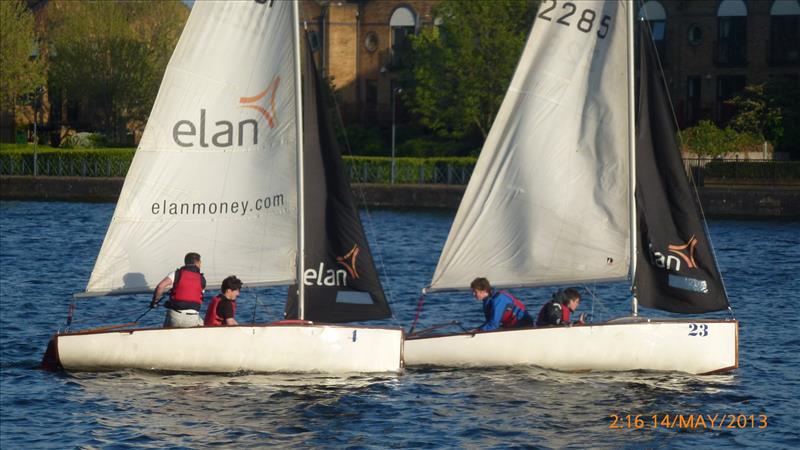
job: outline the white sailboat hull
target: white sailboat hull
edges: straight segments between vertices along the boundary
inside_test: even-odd
[[[633,370],[676,371],[697,374],[705,374],[729,371],[738,367],[738,321],[704,320],[689,321],[681,320],[672,321],[628,320],[623,319],[598,325],[517,329],[469,334],[458,334],[406,339],[404,346],[406,367],[423,366],[485,367],[527,365],[566,371],[629,371]]]
[[[232,373],[241,371],[263,373],[346,373],[401,372],[402,366],[403,330],[398,328],[360,327],[306,323],[276,324],[216,327],[135,329],[96,332],[92,331],[55,335],[42,364],[54,366],[70,371],[96,371],[130,369],[212,373]]]

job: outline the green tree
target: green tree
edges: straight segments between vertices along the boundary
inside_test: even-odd
[[[680,141],[683,144],[684,150],[705,157],[712,157],[735,152],[756,150],[762,140],[760,136],[750,133],[737,131],[729,127],[722,129],[718,128],[713,122],[705,120],[700,122],[695,126],[682,131]]]
[[[34,16],[26,7],[22,0],[2,0],[0,4],[0,108],[13,113],[18,98],[22,95],[33,91],[44,83],[45,75],[45,66],[38,58],[32,59],[31,54],[37,43],[34,27]]]
[[[92,118],[95,126],[108,133],[114,142],[122,142],[130,125],[144,123],[155,99],[162,75],[188,15],[188,9],[180,2],[175,0],[162,2],[124,2],[120,1],[90,2],[55,1],[48,5],[47,15],[51,39],[51,62],[50,85],[61,92],[71,101],[87,102],[87,110],[98,113]]]
[[[779,109],[781,118],[781,123],[783,130],[782,138],[775,142],[777,151],[789,152],[794,159],[800,159],[800,87],[795,79],[788,77],[772,79],[767,85],[767,96],[769,97],[771,105]]]
[[[755,135],[774,144],[781,141],[784,133],[781,110],[776,104],[776,100],[766,93],[765,84],[748,85],[742,93],[724,103],[734,106],[738,109],[737,115],[732,118],[729,125],[737,131]]]
[[[402,95],[405,104],[420,117],[421,124],[443,136],[459,138],[478,130],[485,139],[505,94],[535,15],[535,2],[528,0],[445,0],[434,9],[434,15],[441,20],[441,24],[412,37],[410,54],[402,60],[411,62],[401,69],[401,78],[407,87]]]

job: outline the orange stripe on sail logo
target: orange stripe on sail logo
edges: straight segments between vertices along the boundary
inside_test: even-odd
[[[353,279],[358,279],[359,275],[357,271],[356,264],[357,257],[360,252],[360,249],[356,243],[349,252],[343,256],[336,256],[337,263],[341,264],[349,273]]]
[[[249,97],[240,97],[239,102],[245,108],[253,109],[259,112],[266,120],[270,128],[274,128],[276,119],[275,108],[275,95],[280,81],[280,77],[276,75],[266,89],[257,95]],[[257,104],[251,104],[259,101],[268,95],[268,102],[269,110]]]
[[[696,268],[697,266],[695,262],[694,255],[695,249],[698,241],[693,235],[686,244],[680,245],[668,245],[668,250],[678,256],[686,263],[689,268]]]

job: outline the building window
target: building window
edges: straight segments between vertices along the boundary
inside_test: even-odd
[[[701,27],[697,24],[693,24],[688,28],[687,37],[688,43],[692,46],[696,46],[701,44],[703,39],[703,32]]]
[[[770,65],[790,65],[800,63],[800,2],[797,0],[775,0],[771,8],[770,27],[770,36],[769,61]]]
[[[366,34],[364,44],[366,50],[371,53],[378,49],[378,35],[373,31],[371,31]]]
[[[687,91],[686,114],[686,126],[694,126],[701,118],[701,111],[702,107],[701,98],[701,84],[702,76],[689,76],[687,79]]]
[[[417,22],[415,13],[408,7],[401,6],[394,11],[390,19],[391,37],[392,64],[396,66],[402,66],[404,56],[408,51],[410,46],[410,42],[407,36],[415,34]]]
[[[658,55],[662,63],[667,63],[665,48],[666,26],[666,12],[663,6],[659,1],[654,0],[650,0],[645,3],[640,11],[640,20],[647,21],[650,26],[651,31]]]
[[[715,60],[718,66],[746,66],[746,31],[747,11],[746,6],[743,0],[722,0],[717,11],[718,21],[718,30],[716,47],[715,52]]]
[[[745,76],[741,75],[735,75],[733,76],[719,76],[717,83],[717,103],[719,123],[725,126],[737,112],[734,106],[726,104],[725,101],[730,99],[744,91],[746,80]]]

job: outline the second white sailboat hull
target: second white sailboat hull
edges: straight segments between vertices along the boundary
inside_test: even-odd
[[[526,365],[565,371],[629,371],[633,370],[676,371],[697,374],[718,373],[738,368],[738,322],[705,320],[691,321],[653,321],[641,320],[612,322],[587,326],[557,327],[517,329],[469,334],[458,334],[406,339],[404,347],[405,362],[407,367],[422,366],[482,367]]]
[[[281,372],[286,373],[345,373],[400,372],[402,367],[403,330],[393,328],[363,327],[309,324],[271,324],[241,326],[149,329],[140,329],[62,334],[55,336],[48,351],[50,362],[68,371],[91,371],[131,369],[213,373],[233,373],[241,371],[263,373]]]

